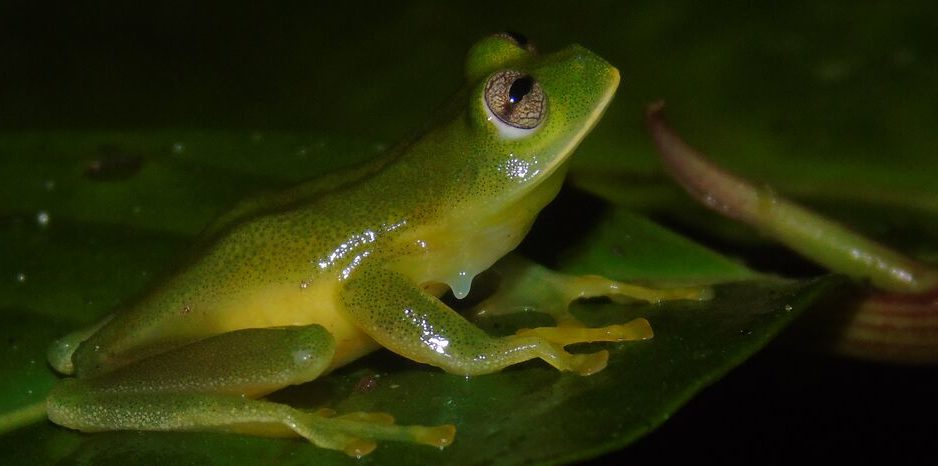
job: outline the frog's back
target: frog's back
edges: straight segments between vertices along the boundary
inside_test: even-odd
[[[370,350],[373,342],[346,320],[339,309],[337,294],[340,280],[365,249],[378,249],[387,238],[379,233],[399,227],[392,219],[401,217],[407,208],[393,199],[393,195],[381,196],[382,181],[376,181],[392,154],[386,158],[257,199],[246,201],[208,228],[195,249],[174,275],[118,313],[80,348],[74,359],[77,372],[90,373],[102,371],[205,337],[243,328],[320,324],[327,328],[345,348],[337,348],[337,353],[358,356]]]
[[[258,217],[288,210],[294,206],[312,202],[321,198],[339,196],[349,188],[373,176],[397,156],[397,148],[387,153],[366,162],[315,178],[284,189],[265,192],[242,200],[215,219],[202,231],[196,245],[197,248],[206,246],[233,228]]]

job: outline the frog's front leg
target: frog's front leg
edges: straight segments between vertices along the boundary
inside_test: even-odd
[[[339,416],[327,409],[311,412],[272,402],[253,399],[287,386],[313,380],[329,367],[334,353],[334,339],[322,326],[312,326],[240,330],[212,337],[123,367],[113,372],[88,378],[66,379],[54,388],[47,401],[48,418],[61,425],[88,432],[111,430],[214,430],[266,436],[303,436],[320,447],[341,450],[352,456],[361,456],[376,448],[375,440],[394,440],[421,443],[442,447],[452,442],[454,427],[397,426],[389,415],[382,413],[353,413]]]
[[[493,337],[467,320],[417,284],[403,273],[373,265],[359,267],[353,277],[347,280],[341,292],[341,300],[350,318],[362,329],[383,346],[410,359],[442,368],[450,373],[474,375],[496,372],[505,367],[531,359],[540,358],[558,369],[588,375],[603,369],[608,359],[608,351],[586,354],[570,354],[562,346],[539,336],[521,336]]]
[[[494,265],[490,270],[499,276],[498,290],[474,307],[471,312],[477,317],[532,311],[545,313],[552,316],[557,326],[521,330],[518,335],[537,335],[563,345],[586,341],[622,341],[648,339],[653,336],[651,327],[645,318],[637,318],[627,323],[597,328],[588,328],[569,312],[569,305],[575,300],[587,298],[606,297],[617,302],[639,300],[654,303],[673,300],[704,300],[712,298],[712,290],[708,287],[650,288],[622,282],[595,275],[576,276],[559,273],[528,260],[517,254],[509,254]]]

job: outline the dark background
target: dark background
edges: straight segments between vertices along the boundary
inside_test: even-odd
[[[636,108],[654,96],[667,95],[677,110],[676,119],[706,135],[721,118],[740,126],[760,122],[806,157],[821,154],[837,160],[843,152],[829,150],[831,140],[848,140],[853,153],[877,162],[877,154],[901,166],[914,166],[924,147],[933,158],[936,115],[935,56],[938,13],[926,2],[889,6],[843,6],[827,2],[787,2],[758,6],[742,2],[699,5],[693,2],[669,2],[668,7],[638,2],[595,2],[574,6],[479,2],[439,5],[419,2],[375,5],[253,4],[248,2],[123,4],[47,4],[43,2],[3,2],[0,9],[0,131],[48,129],[220,129],[313,131],[389,143],[414,129],[459,86],[462,55],[476,38],[507,27],[527,34],[548,50],[578,41],[623,67],[622,105],[610,111],[610,121],[632,123],[624,133],[601,128],[591,148],[641,137]],[[605,458],[636,464],[712,463],[731,464],[784,464],[814,462],[925,464],[933,462],[938,374],[933,368],[894,366],[848,360],[798,349],[798,334],[790,334],[699,395],[658,430],[627,449]],[[798,66],[811,66],[824,84],[811,86],[797,78]],[[733,127],[722,126],[712,138],[733,139]],[[742,162],[743,171],[769,170],[756,161]],[[642,170],[655,164],[650,158],[635,164]],[[824,50],[837,59],[823,62]]]

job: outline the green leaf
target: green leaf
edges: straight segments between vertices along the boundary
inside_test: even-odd
[[[606,274],[616,278],[674,282],[745,280],[716,287],[716,298],[708,302],[629,306],[598,302],[577,304],[575,312],[595,326],[642,316],[650,320],[657,336],[652,341],[599,345],[613,351],[608,369],[587,378],[562,373],[534,361],[493,375],[465,379],[381,351],[313,383],[287,389],[273,397],[300,407],[329,406],[341,411],[376,410],[391,412],[403,423],[455,423],[458,428],[456,443],[444,450],[385,442],[363,462],[385,463],[508,464],[583,459],[624,446],[661,423],[698,391],[767,343],[782,328],[821,295],[843,284],[839,279],[790,282],[761,278],[742,266],[624,210],[599,208],[602,214],[580,224],[575,235],[558,234],[552,223],[576,214],[582,200],[569,190],[538,223],[526,251],[553,240],[563,248],[552,260],[569,272]],[[180,133],[155,132],[115,133],[82,132],[0,136],[0,152],[27,155],[39,170],[30,169],[19,156],[2,158],[5,189],[22,194],[13,201],[5,196],[0,234],[1,257],[0,308],[4,346],[2,411],[40,401],[55,379],[43,363],[45,347],[57,335],[92,322],[169,271],[201,227],[235,198],[235,188],[250,193],[335,169],[336,152],[370,156],[372,146],[334,143],[316,156],[299,150],[317,147],[318,138],[291,134],[252,135],[226,132]],[[43,422],[0,437],[0,463],[31,464],[59,461],[99,464],[156,464],[168,462],[211,464],[359,464],[340,453],[319,449],[299,440],[265,439],[210,433],[115,433],[81,434]],[[489,330],[503,333],[535,322],[540,315],[481,322]],[[139,154],[139,164],[108,161],[117,154]],[[251,162],[263,159],[263,174],[252,171]],[[297,159],[305,162],[298,174]]]

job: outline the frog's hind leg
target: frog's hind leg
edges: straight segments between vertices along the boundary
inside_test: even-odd
[[[392,440],[426,444],[441,447],[451,443],[455,429],[450,425],[434,427],[395,425],[392,416],[382,413],[354,413],[337,416],[331,410],[303,411],[283,404],[254,399],[286,386],[314,380],[330,366],[335,346],[332,336],[321,326],[314,326],[240,330],[209,338],[123,367],[113,372],[83,379],[66,379],[54,388],[48,399],[47,410],[52,421],[64,426],[88,432],[112,430],[216,430],[266,436],[301,436],[321,447],[340,450],[354,456],[362,456],[375,448],[377,440]]]
[[[508,314],[517,312],[534,311],[549,314],[554,318],[557,326],[520,330],[517,335],[538,336],[562,345],[586,341],[597,342],[612,342],[650,339],[653,335],[651,327],[646,319],[638,318],[624,324],[613,325],[597,328],[589,328],[570,313],[569,306],[575,300],[587,298],[606,297],[617,302],[639,300],[654,303],[673,300],[704,300],[712,298],[712,291],[709,287],[651,288],[621,282],[594,275],[576,276],[553,271],[515,254],[510,254],[492,266],[492,271],[500,276],[501,282],[496,292],[476,306],[472,312],[476,317]]]

